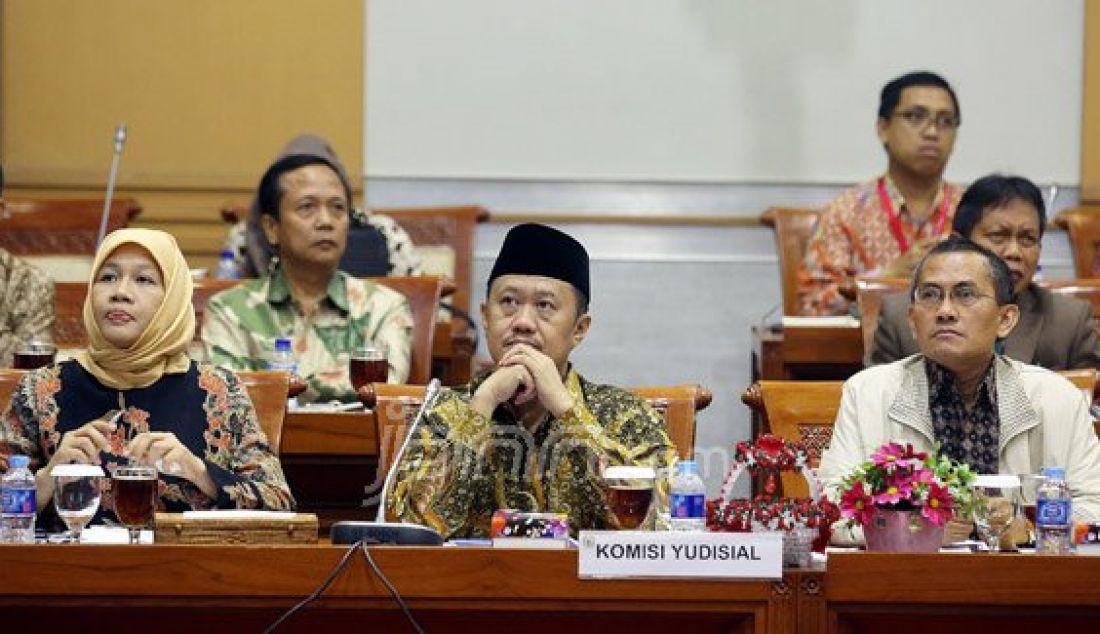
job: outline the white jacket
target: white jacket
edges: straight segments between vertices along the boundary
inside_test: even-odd
[[[1021,363],[998,355],[996,359],[996,384],[1000,430],[999,468],[1002,473],[1014,474],[1037,473],[1045,466],[1064,466],[1073,501],[1073,515],[1080,520],[1100,520],[1100,447],[1082,391],[1063,377],[1046,369]],[[910,443],[921,452],[933,450],[935,442],[929,406],[928,385],[923,356],[918,354],[889,364],[868,368],[846,381],[832,438],[821,459],[819,475],[830,491],[859,463],[868,459],[874,450],[888,442]]]

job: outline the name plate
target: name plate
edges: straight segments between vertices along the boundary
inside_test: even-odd
[[[715,532],[639,531],[581,531],[579,539],[579,578],[622,578],[641,577],[778,579],[782,577],[783,557],[783,534],[778,532],[740,533]]]

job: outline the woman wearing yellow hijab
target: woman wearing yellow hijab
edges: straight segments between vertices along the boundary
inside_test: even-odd
[[[68,463],[100,464],[109,472],[113,466],[133,462],[159,465],[160,510],[177,511],[205,508],[252,508],[289,509],[295,506],[278,460],[268,445],[246,391],[232,372],[192,361],[186,353],[195,329],[190,270],[172,235],[149,229],[122,229],[107,236],[97,253],[82,315],[90,344],[72,360],[28,373],[20,383],[0,424],[0,469],[6,468],[8,455],[27,454],[37,475],[39,512],[47,509],[54,485],[48,473],[54,465]],[[102,498],[100,515],[114,519],[113,500],[108,489]]]

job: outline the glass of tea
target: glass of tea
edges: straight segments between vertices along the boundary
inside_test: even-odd
[[[618,529],[627,530],[638,529],[648,518],[653,501],[656,473],[653,468],[636,466],[609,466],[604,471],[603,478],[608,504]]]
[[[355,349],[350,356],[349,363],[349,375],[351,383],[357,392],[362,386],[371,383],[385,383],[388,379],[388,362],[384,347],[380,345],[362,346]]]
[[[55,362],[56,348],[51,342],[31,340],[22,344],[13,352],[13,369],[31,370],[47,366]]]
[[[129,543],[134,544],[139,543],[141,530],[153,521],[157,491],[157,470],[152,466],[140,465],[116,466],[112,478],[112,484],[116,515],[120,521],[129,528]]]
[[[66,541],[79,543],[83,529],[94,516],[99,508],[101,495],[100,480],[105,474],[102,468],[97,465],[81,464],[63,464],[53,467],[50,473],[54,481],[53,500],[58,514],[67,526]]]

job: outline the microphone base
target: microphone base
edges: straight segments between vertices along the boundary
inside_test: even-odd
[[[441,546],[444,541],[441,535],[430,527],[410,523],[373,522],[359,521],[341,521],[333,524],[330,533],[331,543],[336,544],[352,544],[362,540],[370,544],[414,545],[423,546]]]

